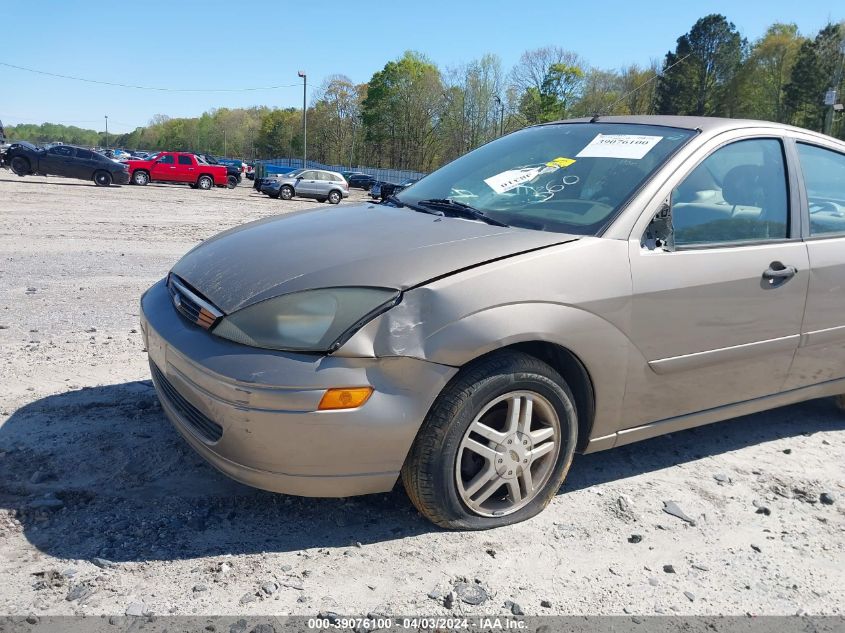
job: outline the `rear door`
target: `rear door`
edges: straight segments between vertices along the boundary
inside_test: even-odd
[[[194,182],[198,179],[197,164],[195,157],[190,154],[180,154],[177,156],[176,167],[173,173],[174,173],[174,180],[181,182]]]
[[[153,164],[151,168],[151,176],[153,180],[167,182],[173,181],[176,169],[174,154],[162,154]]]
[[[315,181],[315,194],[319,197],[325,197],[327,198],[330,191],[337,188],[337,185],[334,181],[332,174],[324,171],[318,171],[317,174],[318,178]]]
[[[800,135],[795,146],[801,169],[806,212],[807,240],[810,270],[809,286],[800,344],[790,373],[788,388],[796,388],[845,377],[845,149],[840,145],[807,135]]]
[[[92,151],[81,148],[75,148],[75,165],[74,170],[79,178],[89,180],[93,178],[93,175],[96,170],[103,167],[97,160],[96,155]]]
[[[626,417],[623,429],[777,393],[783,388],[798,344],[809,276],[807,251],[801,237],[797,176],[792,163],[787,162],[784,141],[776,136],[744,138],[736,131],[726,139],[710,141],[692,161],[688,172],[671,175],[661,196],[667,195],[674,229],[675,247],[660,248],[641,229],[630,236],[629,249],[633,289],[630,338],[642,356],[632,358],[625,398]]]

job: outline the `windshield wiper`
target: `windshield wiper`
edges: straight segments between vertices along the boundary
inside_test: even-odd
[[[493,218],[487,215],[483,212],[469,205],[447,198],[442,199],[427,199],[418,201],[417,204],[444,211],[450,212],[458,216],[465,217],[470,219],[479,220],[495,226],[508,227],[509,225]]]
[[[409,204],[400,200],[395,195],[391,195],[384,201],[394,205],[400,208],[407,207],[415,211],[428,214],[440,216],[445,215],[442,211],[424,208],[413,204]]]

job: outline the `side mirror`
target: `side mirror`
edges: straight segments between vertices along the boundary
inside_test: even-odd
[[[675,251],[674,234],[672,219],[671,195],[661,205],[658,211],[647,227],[642,242],[642,246],[651,250],[659,249],[664,251],[671,252]]]

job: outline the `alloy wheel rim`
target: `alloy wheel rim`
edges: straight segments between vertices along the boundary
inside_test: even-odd
[[[528,504],[547,483],[554,469],[560,449],[560,421],[555,409],[545,397],[533,391],[513,391],[497,397],[486,405],[467,428],[458,450],[455,466],[456,485],[461,500],[470,511],[480,516],[499,517],[514,513]]]

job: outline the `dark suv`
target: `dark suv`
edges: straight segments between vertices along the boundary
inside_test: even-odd
[[[346,179],[350,187],[359,188],[368,191],[375,181],[374,177],[368,174],[357,172],[344,172],[343,175]]]

